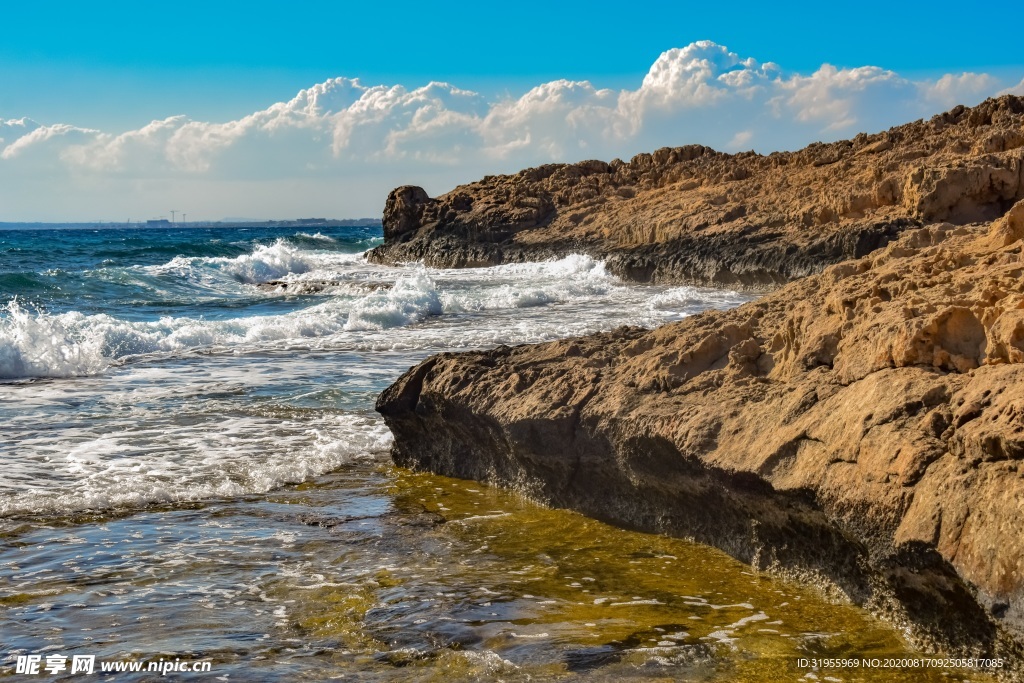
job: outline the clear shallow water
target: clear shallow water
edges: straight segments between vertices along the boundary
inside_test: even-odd
[[[811,593],[759,576],[713,550],[680,541],[616,530],[567,512],[547,510],[479,485],[393,469],[388,463],[389,434],[371,408],[376,395],[409,366],[436,351],[545,340],[630,324],[652,326],[713,306],[728,307],[745,300],[741,295],[688,288],[625,285],[589,258],[451,272],[367,264],[360,253],[380,240],[372,230],[348,228],[313,234],[266,230],[0,232],[0,465],[0,607],[1,677],[18,654],[95,654],[101,659],[205,658],[213,662],[213,675],[238,680],[608,679],[793,680],[803,676],[795,657],[907,653],[897,634],[856,610],[828,605]],[[818,672],[848,680],[895,680],[891,672]],[[950,680],[920,670],[901,680]]]

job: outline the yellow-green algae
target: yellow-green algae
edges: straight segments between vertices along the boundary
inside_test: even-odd
[[[946,668],[808,668],[798,659],[920,658],[893,628],[854,606],[832,604],[810,588],[756,572],[716,550],[687,541],[618,529],[569,511],[545,509],[509,491],[363,461],[307,483],[241,499],[158,506],[79,518],[12,521],[0,570],[0,629],[20,653],[58,646],[65,653],[95,653],[102,659],[204,658],[212,662],[214,672],[234,680],[484,681],[639,680],[741,682],[810,681],[993,681],[989,673]],[[0,666],[0,677],[13,676],[13,667]]]
[[[760,682],[806,680],[858,681],[989,681],[992,676],[967,669],[837,667],[812,669],[799,659],[901,659],[926,657],[910,648],[897,631],[857,607],[830,602],[814,590],[758,572],[714,549],[684,540],[622,530],[569,511],[543,508],[512,493],[469,482],[400,470],[393,470],[393,503],[399,513],[427,515],[435,522],[419,528],[420,541],[429,538],[437,554],[410,549],[409,563],[383,568],[361,584],[296,591],[291,597],[299,601],[297,628],[319,638],[340,638],[350,649],[347,664],[369,663],[369,650],[377,650],[373,662],[390,662],[398,679],[433,680],[492,677],[504,680],[580,678]],[[423,637],[404,634],[409,644],[424,639],[438,648],[389,643],[387,637],[366,638],[373,609],[401,611],[417,600],[451,601],[442,617],[426,609],[421,619],[397,620]],[[467,628],[444,627],[446,620]],[[466,657],[472,651],[486,656]]]

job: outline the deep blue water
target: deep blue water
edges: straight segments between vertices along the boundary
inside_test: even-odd
[[[153,320],[165,315],[181,315],[200,310],[206,317],[251,306],[270,312],[275,310],[270,301],[232,283],[251,284],[253,279],[271,279],[310,270],[314,264],[302,262],[301,252],[359,253],[380,242],[381,229],[372,227],[324,228],[308,234],[291,228],[130,229],[99,230],[91,229],[0,230],[0,295],[5,299],[16,297],[25,305],[57,314],[73,310],[88,313],[103,312],[135,320]],[[263,246],[263,260],[240,261]]]

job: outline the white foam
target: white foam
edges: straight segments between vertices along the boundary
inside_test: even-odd
[[[203,281],[208,281],[220,272],[241,283],[254,284],[282,278],[287,275],[307,273],[330,260],[330,255],[323,252],[305,250],[281,238],[269,245],[257,245],[251,253],[232,257],[188,257],[178,256],[163,265],[139,267],[142,272],[161,275],[171,275]]]
[[[344,326],[346,331],[379,330],[409,325],[430,316],[443,314],[443,308],[434,283],[425,270],[421,269],[412,275],[398,278],[393,287],[386,290],[374,292],[359,300],[352,309]]]
[[[463,658],[472,666],[482,670],[482,673],[492,676],[498,674],[507,674],[516,672],[521,668],[509,660],[503,658],[495,652],[490,650],[456,650],[451,652],[450,656]]]
[[[31,377],[64,377],[100,373],[109,366],[110,360],[103,352],[103,340],[101,336],[82,329],[79,324],[84,315],[73,313],[59,315],[33,314],[21,307],[16,300],[12,300],[0,312],[0,379]]]
[[[607,272],[603,263],[585,255],[572,254],[561,259],[545,262],[508,264],[494,267],[466,270],[467,276],[490,284],[485,288],[446,292],[441,296],[446,312],[473,312],[504,309],[528,308],[557,303],[601,297],[624,289],[621,282]]]
[[[0,488],[0,515],[54,513],[230,497],[266,492],[285,484],[302,482],[356,459],[378,457],[390,446],[391,434],[376,416],[341,414],[310,415],[287,419],[250,416],[225,417],[201,426],[177,423],[174,415],[161,415],[154,411],[135,411],[124,420],[110,420],[101,436],[87,430],[66,430],[61,440],[40,445],[24,444],[18,463],[8,463],[10,477]],[[137,421],[146,425],[145,429],[131,429]]]
[[[135,266],[128,269],[149,277],[174,278],[177,284],[187,284],[205,294],[217,293],[222,295],[242,294],[250,297],[253,293],[252,285],[281,280],[286,282],[307,280],[318,282],[359,278],[366,273],[364,252],[350,253],[325,248],[337,244],[336,240],[324,235],[299,233],[297,237],[313,242],[313,248],[307,248],[282,238],[269,245],[256,245],[251,252],[234,257],[192,257],[178,256],[163,264],[147,266]],[[361,243],[363,247],[373,244],[374,240],[367,240]]]
[[[757,614],[752,615],[742,618],[727,627],[733,629],[741,627],[751,623],[768,620],[770,618],[762,611]]]
[[[468,524],[468,523],[477,521],[497,519],[511,516],[511,513],[505,512],[500,513],[483,515],[473,515],[455,521],[454,523]],[[491,592],[485,589],[481,589],[487,592]]]
[[[587,255],[579,254],[571,254],[559,259],[540,262],[513,263],[487,268],[475,269],[497,275],[510,275],[534,277],[542,276],[563,278],[582,275],[589,278],[608,279],[613,279],[606,269],[603,261],[598,261]]]
[[[337,240],[328,236],[324,235],[318,231],[317,233],[311,234],[303,232],[298,232],[295,236],[299,238],[320,242],[327,244],[336,244]]]
[[[231,274],[240,281],[248,283],[258,283],[282,277],[291,273],[304,273],[316,267],[317,261],[314,254],[291,245],[283,240],[277,240],[273,245],[258,245],[252,254],[241,255],[233,259],[211,259],[211,263],[221,265],[224,271]]]
[[[686,286],[670,288],[653,296],[648,303],[649,308],[653,313],[658,311],[681,316],[691,315],[710,308],[717,309],[727,309],[749,300],[750,296],[727,290],[716,290]]]

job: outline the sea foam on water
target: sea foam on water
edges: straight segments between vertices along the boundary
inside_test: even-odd
[[[510,311],[618,297],[625,303],[639,293],[635,287],[628,287],[606,272],[603,263],[579,254],[546,263],[515,264],[450,273],[413,266],[394,268],[367,264],[362,255],[300,248],[281,238],[269,245],[256,245],[251,252],[235,257],[176,257],[158,266],[132,266],[155,276],[193,282],[205,300],[218,279],[226,301],[241,294],[258,303],[288,295],[256,289],[254,285],[271,280],[298,282],[316,278],[339,284],[322,295],[297,300],[282,313],[255,311],[251,314],[217,319],[206,318],[200,306],[150,320],[124,319],[107,313],[53,312],[31,309],[12,299],[0,314],[0,379],[43,377],[57,378],[94,375],[126,360],[207,349],[247,352],[296,340],[319,340],[321,347],[387,348],[373,333],[417,324],[432,318],[470,313]],[[508,319],[490,334],[479,334],[493,325],[483,320],[477,330],[465,330],[474,343],[489,344],[531,340],[518,334],[507,340]],[[514,327],[537,324],[537,340],[551,337],[544,314],[517,320]],[[404,350],[418,347],[415,331],[404,338],[390,340]],[[595,317],[590,328],[565,327],[571,334],[603,326],[607,314]],[[382,282],[371,288],[344,288],[343,282]],[[456,335],[449,335],[451,347],[463,345]],[[691,289],[692,307],[701,303]],[[148,286],[143,295],[153,297],[153,287]]]
[[[115,238],[94,237],[104,255],[99,268],[81,268],[40,255],[38,262],[45,267],[96,285],[113,283],[109,301],[85,295],[77,299],[11,298],[0,312],[0,382],[14,412],[5,413],[7,442],[17,449],[0,515],[97,509],[247,495],[314,478],[347,461],[386,449],[389,434],[371,410],[374,396],[407,367],[435,351],[540,341],[607,329],[623,324],[652,326],[706,307],[709,298],[738,304],[740,295],[625,284],[607,272],[602,262],[581,254],[550,261],[448,271],[411,264],[391,267],[369,263],[355,247],[366,248],[368,240],[302,233],[251,242],[243,253],[224,256],[225,240],[189,245],[188,254],[167,257],[163,248],[121,247]],[[10,382],[35,378],[64,380],[52,383]],[[151,263],[139,263],[140,253],[151,254]],[[270,280],[284,286],[259,287]]]
[[[67,377],[100,373],[109,366],[111,360],[103,354],[103,336],[81,326],[82,315],[74,312],[57,315],[30,312],[13,299],[7,303],[0,315],[0,379],[31,377]]]

